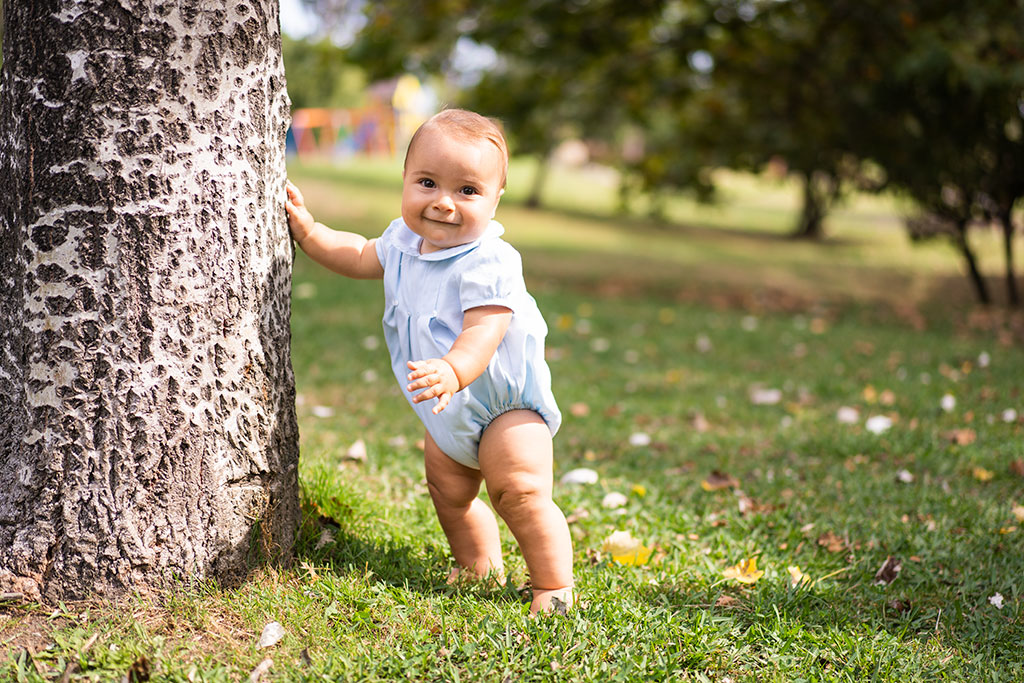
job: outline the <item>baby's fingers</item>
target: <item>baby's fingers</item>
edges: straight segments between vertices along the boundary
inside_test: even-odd
[[[407,391],[413,391],[429,387],[437,384],[440,382],[440,378],[434,374],[429,374],[410,382],[407,386]]]
[[[412,401],[415,403],[419,403],[439,396],[444,392],[438,385],[428,387],[423,391],[413,396]]]
[[[301,206],[304,204],[303,196],[297,187],[289,181],[286,181],[286,192],[294,204]]]
[[[445,409],[450,403],[451,395],[449,392],[444,392],[438,397],[438,401],[437,405],[433,408],[432,413],[436,415]]]

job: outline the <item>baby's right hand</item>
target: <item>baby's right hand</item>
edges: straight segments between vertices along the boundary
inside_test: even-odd
[[[286,181],[286,190],[288,197],[285,206],[287,212],[290,231],[293,239],[301,245],[302,241],[311,234],[314,228],[315,221],[305,204],[301,193],[298,188],[289,181]]]

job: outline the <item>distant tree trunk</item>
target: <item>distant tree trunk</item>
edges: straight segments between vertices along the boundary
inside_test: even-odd
[[[545,152],[537,155],[537,166],[530,191],[525,203],[526,207],[534,209],[541,206],[543,190],[549,173],[551,161],[549,152]]]
[[[1000,212],[999,220],[1002,227],[1004,248],[1005,275],[1009,307],[1020,307],[1020,297],[1016,280],[1013,249],[1013,241],[1015,230],[1012,215],[1012,204],[1009,209]]]
[[[796,239],[819,240],[824,236],[823,223],[826,214],[837,194],[838,184],[836,180],[827,174],[815,171],[803,174],[803,202],[797,226],[791,236]]]
[[[965,219],[956,219],[955,224],[955,232],[953,238],[954,243],[963,257],[968,270],[968,274],[980,304],[987,305],[991,304],[991,298],[984,280],[978,268],[976,258],[967,240],[967,228],[969,221]]]
[[[276,0],[40,0],[8,3],[0,94],[0,545],[0,589],[55,600],[159,588],[166,579],[211,579],[232,584],[255,556],[285,559],[290,555],[297,523],[297,431],[289,350],[289,292],[292,249],[283,215],[284,147],[288,117]]]

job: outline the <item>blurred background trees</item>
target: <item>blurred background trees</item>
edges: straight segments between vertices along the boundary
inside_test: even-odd
[[[527,0],[480,4],[465,0],[301,0],[320,19],[319,43],[298,47],[288,72],[293,101],[323,103],[341,91],[318,92],[317,64],[359,64],[370,81],[409,72],[446,83],[444,100],[502,118],[515,151],[546,159],[559,144],[570,139],[586,141],[593,158],[620,171],[622,205],[641,192],[657,214],[660,195],[684,190],[704,200],[714,197],[713,169],[729,168],[759,173],[770,167],[793,176],[802,186],[803,207],[792,233],[796,238],[821,239],[829,210],[849,191],[890,191],[909,198],[917,208],[906,224],[914,239],[945,237],[959,250],[980,302],[992,300],[970,247],[970,231],[995,228],[1003,232],[1007,301],[1020,305],[1013,260],[1013,241],[1020,232],[1019,204],[1024,191],[1024,1],[963,3],[947,0]],[[467,75],[458,57],[468,46],[492,56],[486,68]],[[542,163],[529,202],[539,203],[545,168]],[[345,44],[339,48],[321,39],[331,35]]]

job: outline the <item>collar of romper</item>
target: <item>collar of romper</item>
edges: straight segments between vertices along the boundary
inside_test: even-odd
[[[484,232],[478,239],[471,242],[446,249],[428,253],[420,253],[421,236],[417,235],[399,218],[401,229],[396,232],[393,243],[401,252],[425,261],[437,261],[446,260],[458,256],[474,249],[482,242],[499,237],[504,233],[504,227],[498,222],[492,219]]]

